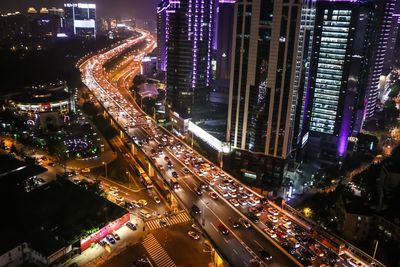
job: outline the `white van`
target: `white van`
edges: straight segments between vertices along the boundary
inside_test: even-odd
[[[148,211],[144,209],[140,209],[139,212],[140,215],[147,219],[151,217],[151,215]]]

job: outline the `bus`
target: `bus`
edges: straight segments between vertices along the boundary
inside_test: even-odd
[[[146,188],[149,189],[153,187],[153,184],[151,180],[147,175],[146,173],[142,173],[140,176],[141,181]]]
[[[178,189],[180,187],[177,179],[175,178],[171,178],[170,181],[170,183],[173,189]]]
[[[144,186],[148,189],[152,188],[153,186],[153,184],[151,180],[148,176],[146,172],[137,164],[136,163],[135,168],[140,177],[140,179]]]

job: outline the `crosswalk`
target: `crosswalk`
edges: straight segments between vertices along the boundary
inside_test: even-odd
[[[191,220],[190,216],[185,212],[183,211],[173,215],[146,221],[146,227],[150,230],[154,230],[158,229],[162,227],[160,223],[160,221],[162,221],[166,223],[166,225],[173,225],[186,222]]]
[[[153,235],[152,234],[148,234],[145,238],[142,244],[151,258],[154,262],[156,266],[163,267],[175,267],[176,265]]]

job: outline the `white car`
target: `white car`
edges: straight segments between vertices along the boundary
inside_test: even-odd
[[[226,185],[224,183],[220,183],[219,185],[218,183],[218,187],[223,190],[227,189],[226,188]]]
[[[267,228],[265,228],[265,232],[272,238],[276,238],[277,236],[274,230]]]
[[[257,204],[251,197],[250,199],[247,200],[249,201],[247,201],[249,205],[254,207],[258,205]]]
[[[120,196],[117,196],[116,199],[118,202],[123,202],[124,200],[124,198]]]
[[[237,194],[236,193],[232,191],[228,191],[228,195],[233,198],[237,197]]]
[[[118,195],[118,193],[114,191],[109,191],[109,194],[115,197],[119,196]]]
[[[279,211],[276,209],[272,208],[268,208],[268,212],[273,215],[276,216],[280,215],[279,214]]]
[[[227,192],[223,190],[219,189],[218,192],[225,198],[227,198],[229,196]]]
[[[267,218],[274,223],[277,223],[278,222],[278,218],[275,216],[271,215],[267,215]]]
[[[237,191],[236,187],[232,185],[229,185],[228,188],[230,191],[235,192]]]
[[[158,196],[154,196],[154,201],[158,204],[161,202],[159,197]]]
[[[246,206],[247,204],[247,200],[243,199],[244,198],[239,198],[238,201],[239,202],[241,206]]]
[[[236,207],[239,206],[239,202],[235,199],[230,199],[229,201],[232,205]]]
[[[110,188],[110,192],[111,191],[119,192],[119,189],[117,187],[113,186],[111,186]]]
[[[291,225],[291,221],[286,217],[281,217],[283,218],[280,218],[283,224],[287,225],[287,226]]]

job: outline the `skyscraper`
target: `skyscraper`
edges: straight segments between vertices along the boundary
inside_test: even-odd
[[[216,80],[229,80],[230,76],[231,59],[232,47],[233,24],[234,10],[234,6],[235,0],[219,0],[216,9],[216,21],[214,29],[215,32],[213,42],[213,49],[215,54],[216,64]]]
[[[365,97],[366,101],[366,107],[365,118],[368,119],[373,117],[377,109],[379,90],[379,80],[383,70],[384,65],[385,53],[387,48],[392,20],[392,17],[396,0],[375,0],[373,10],[371,21],[371,35],[369,48],[371,52],[369,61],[369,75]]]
[[[319,0],[316,5],[315,25],[309,79],[304,85],[304,94],[303,105],[306,109],[303,113],[301,124],[302,129],[301,136],[301,143],[307,142],[307,156],[312,157],[318,157],[321,161],[334,162],[346,155],[349,137],[358,133],[362,126],[363,119],[368,110],[367,104],[370,100],[371,92],[375,79],[379,79],[381,69],[383,61],[377,59],[382,56],[381,45],[383,41],[380,37],[381,27],[379,16],[383,14],[378,12],[374,1],[337,1]]]
[[[233,51],[232,56],[228,115],[227,140],[236,150],[236,157],[244,177],[256,177],[259,182],[272,184],[276,187],[280,186],[286,161],[291,151],[292,125],[291,121],[293,112],[293,96],[297,55],[299,47],[299,33],[302,8],[302,2],[295,0],[284,1],[262,0],[239,0],[235,6]]]
[[[71,36],[90,37],[96,37],[96,4],[80,3],[65,3],[64,6],[65,24],[65,28],[67,35]]]
[[[211,57],[212,35],[214,7],[214,0],[181,0],[179,1],[170,1],[165,9],[166,53],[167,108],[170,114],[176,118],[197,120],[202,117],[200,113],[205,112],[204,107],[211,77]]]
[[[307,157],[317,157],[320,161],[336,163],[346,155],[349,138],[356,135],[361,129],[364,119],[375,112],[379,79],[383,67],[386,42],[388,38],[388,31],[383,20],[392,10],[392,1],[339,1],[319,0],[316,5],[315,26],[310,71],[308,81],[304,84],[303,111],[300,121],[300,133],[297,143],[303,145],[307,142]]]
[[[167,11],[169,7],[170,3],[170,1],[169,0],[165,0],[160,2],[160,3],[157,7],[157,42],[158,56],[157,54],[158,60],[158,65],[160,70],[165,72],[166,70],[166,52],[167,54],[166,47],[166,40],[168,29],[166,24],[167,16]]]

